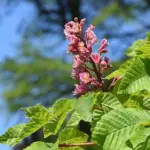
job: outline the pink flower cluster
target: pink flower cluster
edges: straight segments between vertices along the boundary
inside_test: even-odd
[[[91,24],[87,29],[83,35],[83,27],[86,19],[82,19],[79,23],[78,18],[75,18],[74,21],[71,21],[66,24],[64,32],[66,37],[69,41],[68,48],[67,52],[73,54],[73,61],[72,78],[79,81],[79,84],[75,84],[75,87],[74,94],[79,95],[85,94],[89,91],[94,90],[103,90],[104,85],[104,81],[102,79],[102,73],[106,70],[111,67],[111,65],[108,57],[104,56],[103,56],[107,51],[107,49],[106,49],[109,44],[107,40],[106,39],[102,39],[100,46],[96,54],[92,52],[92,47],[98,40],[93,30],[94,30],[95,27]]]

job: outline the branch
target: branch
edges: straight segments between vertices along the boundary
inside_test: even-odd
[[[83,146],[89,146],[96,145],[96,143],[92,142],[88,142],[86,143],[81,143],[67,144],[59,144],[59,147],[70,147]]]

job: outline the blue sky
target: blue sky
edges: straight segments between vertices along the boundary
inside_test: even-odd
[[[0,55],[0,61],[2,61],[5,57],[10,56],[14,56],[16,53],[16,46],[21,40],[21,33],[20,35],[17,31],[17,29],[20,23],[20,21],[29,16],[30,12],[30,8],[28,4],[26,3],[20,3],[17,8],[13,10],[13,12],[5,16],[1,19],[0,26],[0,42],[1,46]],[[14,117],[13,118],[13,119],[9,116],[6,108],[6,105],[3,99],[2,98],[2,87],[0,87],[0,134],[4,133],[7,128],[17,123]],[[0,143],[0,150],[10,150],[10,147],[5,145],[1,145]]]

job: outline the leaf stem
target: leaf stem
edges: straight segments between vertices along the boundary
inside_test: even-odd
[[[99,107],[94,106],[93,109],[94,110],[100,110],[104,111],[104,109]]]
[[[89,146],[96,145],[96,143],[92,142],[87,142],[85,143],[80,143],[66,144],[59,144],[59,147],[70,147],[83,146]]]

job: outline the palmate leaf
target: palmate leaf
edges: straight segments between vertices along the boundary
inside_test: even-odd
[[[119,69],[113,72],[107,76],[106,75],[106,79],[108,79],[108,80],[115,77],[119,76],[123,76],[130,67],[134,61],[134,59],[130,59],[128,60],[121,65]]]
[[[148,58],[143,59],[141,58],[137,58],[130,68],[129,69],[125,74],[121,81],[121,83],[119,85],[118,93],[121,94],[129,94],[134,93],[139,91],[144,90],[150,91],[150,72],[149,68],[150,64],[150,59]]]
[[[23,129],[25,125],[26,124],[20,124],[18,125],[17,125],[13,127],[8,129],[5,134],[1,135],[0,138],[0,143],[2,144],[6,144],[12,146],[13,146],[20,142],[22,139],[19,138],[19,136]]]
[[[104,150],[119,150],[125,147],[126,147],[125,142],[130,139],[135,132],[135,130],[138,126],[142,125],[142,121],[143,122],[150,120],[150,112],[144,111],[138,111],[135,109],[115,109],[106,114],[102,116],[101,120],[97,122],[96,126],[93,131],[92,136],[92,140],[98,142],[96,143],[101,144],[102,138],[105,138],[105,141],[103,146]]]
[[[53,120],[52,118],[44,127],[44,136],[45,138],[51,135],[53,135],[57,134],[57,133],[61,127],[61,126],[65,120],[68,114],[72,111],[74,107],[75,101],[74,99],[63,99],[59,100],[54,104],[52,108],[49,109],[49,112],[50,110],[52,114],[54,114]]]

